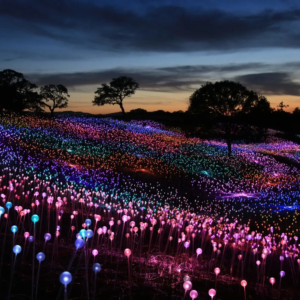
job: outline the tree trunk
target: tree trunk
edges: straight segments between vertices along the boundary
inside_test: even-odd
[[[55,117],[54,116],[54,109],[50,109],[51,113],[51,118]]]
[[[125,115],[125,111],[123,106],[121,102],[120,107],[121,109],[123,114]]]

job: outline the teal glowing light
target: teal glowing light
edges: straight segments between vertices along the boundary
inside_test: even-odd
[[[7,202],[6,205],[6,206],[8,210],[12,207],[12,203],[11,202]]]
[[[2,207],[0,207],[0,218],[1,216],[5,211],[6,210]]]
[[[15,234],[18,230],[18,227],[15,225],[14,224],[11,228],[11,232]]]
[[[35,214],[36,215],[32,215],[31,219],[33,223],[35,223],[39,221],[39,216]]]
[[[85,229],[81,229],[79,233],[80,235],[83,239],[86,238],[86,230]]]

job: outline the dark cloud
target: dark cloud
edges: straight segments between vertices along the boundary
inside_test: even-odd
[[[299,95],[300,83],[293,82],[293,73],[299,64],[298,62],[285,64],[271,65],[257,63],[218,65],[179,66],[143,69],[131,69],[119,68],[87,72],[67,73],[39,74],[25,74],[30,80],[40,86],[47,84],[63,84],[73,91],[83,91],[91,85],[96,86],[108,82],[113,78],[120,76],[129,76],[135,79],[139,83],[141,90],[149,91],[170,92],[193,91],[198,88],[207,81],[215,81],[228,79],[232,79],[240,82],[247,87],[264,94],[276,94]],[[271,71],[276,69],[285,70],[281,72],[277,72]],[[262,71],[258,73],[253,73],[253,70]],[[235,75],[240,73],[246,73],[246,75]]]
[[[199,8],[195,5],[188,8],[173,5],[149,7],[139,10],[105,6],[101,7],[96,5],[91,1],[56,1],[20,0],[18,1],[1,1],[0,6],[0,15],[4,19],[0,22],[2,34],[4,30],[15,32],[16,36],[33,35],[68,44],[75,45],[76,47],[96,50],[123,51],[147,51],[170,52],[183,52],[209,50],[229,50],[233,51],[244,48],[283,47],[300,48],[300,42],[298,30],[300,18],[300,9],[292,9],[281,11],[266,10],[254,13],[241,13]]]
[[[300,96],[300,83],[294,82],[290,74],[285,72],[269,72],[267,73],[261,73],[249,74],[236,77],[236,80],[247,86],[247,87],[260,92],[263,94],[289,95]]]

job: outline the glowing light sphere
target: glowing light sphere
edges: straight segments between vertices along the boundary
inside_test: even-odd
[[[285,275],[285,271],[280,271],[280,277],[284,277]]]
[[[197,298],[198,296],[198,292],[195,290],[191,290],[189,296],[190,294],[190,296],[192,299],[193,300]]]
[[[185,277],[184,275],[183,281],[185,282],[186,281],[190,281],[190,278],[187,274]]]
[[[241,286],[245,288],[247,285],[247,281],[246,280],[242,280],[241,282]]]
[[[87,219],[86,218],[85,223],[87,226],[88,228],[92,223],[91,219]]]
[[[81,229],[79,232],[80,235],[83,239],[86,238],[86,230],[85,229]]]
[[[216,268],[215,267],[214,272],[216,275],[217,276],[220,272],[220,268]]]
[[[131,254],[131,250],[128,248],[127,247],[124,251],[124,255],[128,257],[128,259]]]
[[[50,233],[46,233],[44,236],[45,242],[49,241],[51,238],[51,234]]]
[[[24,234],[24,238],[27,239],[30,235],[30,233],[29,232],[25,232]]]
[[[71,276],[70,272],[67,271],[63,272],[60,276],[60,282],[64,285],[66,286],[67,285],[72,281],[72,274]]]
[[[123,215],[122,218],[122,219],[124,223],[127,222],[128,218],[128,216],[127,215]]]
[[[76,250],[77,250],[81,248],[85,245],[85,243],[83,239],[77,239],[75,240],[75,244]]]
[[[32,215],[31,219],[34,224],[39,221],[39,216],[35,214],[36,215]]]
[[[214,296],[215,297],[216,294],[216,290],[215,289],[210,289],[208,292],[208,294],[211,298],[212,300]]]
[[[33,236],[29,236],[28,239],[29,242],[33,242],[34,241],[34,237]]]
[[[258,260],[256,262],[257,267],[258,266],[262,263]]]
[[[44,261],[45,259],[45,254],[42,252],[40,252],[36,255],[36,259],[40,262]]]
[[[96,255],[98,255],[98,250],[94,249],[93,251],[92,249],[92,254],[95,258]]]
[[[15,234],[18,230],[18,227],[15,225],[14,224],[11,228],[11,232]]]
[[[269,281],[273,286],[276,281],[275,278],[271,277],[269,280]]]
[[[5,210],[1,205],[0,208],[0,218],[1,216],[5,211]]]
[[[183,283],[183,287],[185,291],[186,292],[192,289],[192,285],[191,281],[186,281]]]
[[[187,249],[190,245],[190,243],[188,241],[184,243],[184,247]]]
[[[201,248],[197,248],[196,251],[197,257],[202,254],[202,249]]]
[[[12,207],[12,203],[11,202],[7,202],[5,205],[8,210]]]
[[[89,228],[86,232],[86,236],[88,240],[89,238],[93,237],[93,231],[90,229]]]
[[[94,263],[92,267],[93,271],[96,273],[100,272],[101,270],[101,265],[98,263]]]
[[[15,255],[19,254],[22,250],[22,247],[19,245],[15,245],[13,248],[13,253],[14,251]]]

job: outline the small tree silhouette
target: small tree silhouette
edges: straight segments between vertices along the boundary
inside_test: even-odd
[[[52,105],[46,104],[48,103],[43,102],[43,105],[49,108],[51,113],[51,117],[55,116],[54,115],[54,110],[57,108],[66,108],[68,105],[68,98],[69,96],[67,88],[65,86],[58,84],[60,85],[49,84],[51,85],[46,85],[40,89],[40,94],[41,98],[47,102],[52,101]]]
[[[96,95],[92,103],[95,105],[102,106],[106,104],[119,105],[123,114],[126,114],[123,105],[123,100],[127,97],[129,97],[134,94],[136,89],[139,88],[139,84],[132,79],[131,77],[122,76],[117,78],[113,78],[109,85],[105,84],[98,88],[95,93]]]
[[[290,106],[288,105],[284,105],[284,103],[283,102],[279,102],[281,103],[277,106],[279,111],[284,111],[284,108],[288,108]]]

